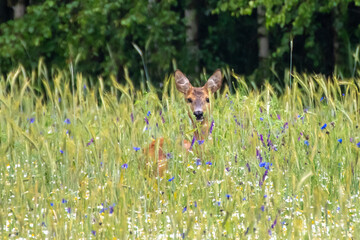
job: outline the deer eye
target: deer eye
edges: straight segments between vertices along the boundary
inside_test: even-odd
[[[206,102],[209,103],[209,98],[206,98]]]
[[[188,98],[187,101],[188,103],[192,103],[192,99],[190,98]]]

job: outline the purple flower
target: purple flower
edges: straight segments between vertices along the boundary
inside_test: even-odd
[[[96,232],[97,231],[93,230],[90,232],[95,236],[96,236]]]
[[[121,168],[123,169],[127,169],[128,168],[128,164],[126,163],[122,165]]]
[[[92,145],[90,144],[94,142],[94,141],[93,137],[87,144],[87,146]]]
[[[248,172],[251,172],[251,169],[249,163],[246,164],[246,165],[248,169]]]
[[[149,124],[149,122],[146,116],[144,119],[144,121],[145,121],[148,126]]]
[[[191,143],[190,150],[191,150],[194,144],[196,139],[195,135],[194,135]]]
[[[114,212],[114,208],[115,207],[111,206],[109,208],[109,214],[112,214]]]
[[[66,210],[66,212],[70,214],[71,212],[71,208],[69,206]]]
[[[131,116],[131,120],[133,124],[134,121],[134,116],[132,112],[130,116]]]
[[[278,121],[279,120],[281,120],[281,118],[279,114],[277,114]]]
[[[133,148],[136,152],[140,150],[140,147],[133,147]]]
[[[326,122],[321,128],[321,130],[324,130],[327,126]]]
[[[60,150],[60,153],[63,154],[65,152],[62,150]]]
[[[209,161],[205,163],[208,165],[212,165],[212,163],[213,162]]]
[[[260,117],[260,120],[263,121],[265,119],[262,117]]]
[[[246,199],[246,197],[244,197],[243,200],[244,202]]]
[[[166,156],[167,159],[172,159],[173,157],[171,153],[167,153]]]
[[[264,213],[265,208],[263,204],[261,207],[261,209]]]
[[[186,205],[183,209],[182,213],[183,213],[187,210],[187,206]]]
[[[67,203],[68,201],[63,198],[62,201],[63,204]]]
[[[209,132],[211,133],[209,134],[212,134],[214,126],[214,120],[212,120]]]
[[[197,159],[196,160],[196,164],[197,166],[201,165],[201,159],[199,158]]]
[[[84,84],[83,88],[85,91],[86,87],[86,84]]]
[[[170,182],[174,180],[174,175],[172,178],[168,179],[169,183]]]
[[[204,140],[199,140],[197,141],[199,145],[203,144],[204,142]]]
[[[148,111],[147,114],[148,118],[151,114],[151,111]]]
[[[36,118],[32,118],[28,119],[31,125],[32,122],[33,124],[35,120],[35,119]]]
[[[68,119],[65,119],[64,123],[68,124],[72,124],[71,123],[70,119],[66,118]]]

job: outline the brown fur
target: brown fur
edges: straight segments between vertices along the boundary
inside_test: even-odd
[[[187,78],[180,70],[176,70],[174,74],[177,89],[184,94],[185,100],[189,106],[191,112],[187,112],[195,129],[197,120],[193,117],[194,111],[199,111],[203,112],[203,118],[201,122],[201,126],[200,131],[198,130],[195,131],[195,138],[198,140],[202,140],[207,138],[208,134],[208,118],[210,110],[210,106],[209,102],[210,92],[215,93],[221,86],[223,77],[219,69],[214,72],[214,73],[208,80],[206,84],[202,87],[193,87],[190,82]],[[154,163],[155,161],[157,144],[159,149],[158,151],[156,165],[156,174],[158,171],[159,176],[163,176],[164,173],[168,167],[168,160],[165,155],[163,151],[164,142],[164,138],[160,138],[152,141],[146,151],[147,159],[148,159],[147,164],[151,158]],[[182,147],[188,151],[190,150],[191,144],[189,141],[185,140],[182,143]]]

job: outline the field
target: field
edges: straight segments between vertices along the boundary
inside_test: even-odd
[[[341,80],[312,75],[295,75],[290,86],[286,86],[282,94],[277,94],[270,84],[266,84],[260,89],[252,89],[241,77],[234,75],[238,82],[231,95],[227,87],[211,99],[213,128],[210,138],[200,145],[196,141],[191,152],[185,152],[178,143],[185,139],[191,141],[193,134],[183,97],[176,90],[172,76],[166,77],[162,89],[157,91],[150,85],[135,89],[128,76],[119,83],[113,79],[108,87],[101,78],[91,81],[71,71],[48,71],[40,62],[38,70],[29,74],[21,67],[0,80],[0,191],[1,197],[0,220],[1,238],[72,239],[245,239],[332,239],[355,238],[360,235],[359,161],[360,143],[360,101],[360,79]],[[144,150],[152,140],[161,137],[168,139],[165,148],[170,168],[162,178],[154,175],[155,164],[147,164]],[[202,160],[197,158],[201,150]]]

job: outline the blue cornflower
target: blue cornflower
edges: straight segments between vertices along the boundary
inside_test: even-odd
[[[246,197],[244,197],[243,200],[244,202],[246,199]]]
[[[90,232],[95,236],[96,236],[96,232],[97,231],[93,230]]]
[[[324,97],[321,97],[320,102],[325,99],[324,98]]]
[[[231,195],[227,194],[226,195],[227,199],[230,199]]]
[[[204,140],[199,140],[197,141],[199,145],[203,144],[204,142]]]
[[[205,163],[208,165],[212,165],[212,163],[213,162],[209,161]]]
[[[84,84],[83,87],[84,91],[86,88],[86,84]]]
[[[326,122],[321,128],[321,130],[324,130],[327,126]]]
[[[111,206],[109,208],[109,214],[112,214],[114,212],[114,208],[115,207]]]
[[[168,179],[169,183],[170,182],[174,180],[174,175],[172,178]]]
[[[305,145],[309,146],[309,142],[310,141],[306,140],[304,142]]]
[[[187,210],[187,206],[186,205],[183,209],[182,213],[183,213]]]
[[[126,163],[122,165],[121,168],[123,169],[127,169],[128,168],[128,164]]]
[[[337,207],[337,211],[340,211],[340,207]]]
[[[265,167],[266,162],[261,162],[260,164],[259,162],[259,167]]]
[[[360,148],[360,142],[359,142],[355,145],[358,145],[356,146]]]
[[[151,111],[148,111],[147,114],[148,118],[151,114]]]
[[[67,200],[63,199],[62,198],[62,202],[63,204],[67,203]]]
[[[267,195],[265,193],[264,198],[267,198]]]
[[[266,210],[265,209],[264,205],[262,205],[261,208],[262,211]]]
[[[263,121],[265,119],[262,117],[260,117],[260,120]]]
[[[35,119],[36,118],[30,118],[29,121],[31,123],[29,124],[34,123]]]
[[[194,135],[191,143],[190,150],[190,152],[194,144],[196,139],[195,135]]]
[[[68,124],[72,124],[71,123],[70,119],[66,118],[68,119],[65,119],[64,123]]]
[[[342,139],[341,138],[337,140],[339,143],[342,143]]]
[[[167,153],[166,156],[167,159],[172,159],[173,157],[174,156],[170,153]]]
[[[65,152],[62,150],[60,150],[60,153],[63,154]]]
[[[194,201],[194,206],[197,207],[197,203],[198,202]]]
[[[69,213],[70,215],[71,211],[71,208],[69,206],[66,210],[68,214]]]
[[[53,207],[55,205],[52,203],[49,204]]]
[[[136,152],[140,150],[140,147],[133,147],[133,148]]]

